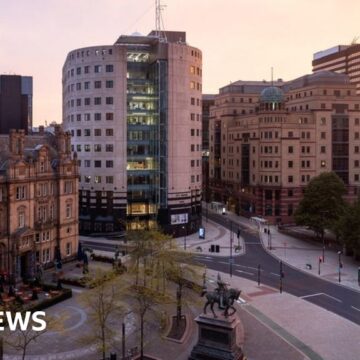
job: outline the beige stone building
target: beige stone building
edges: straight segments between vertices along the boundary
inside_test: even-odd
[[[165,32],[163,38],[153,32],[146,36],[140,35],[120,36],[114,45],[96,46],[73,50],[68,54],[63,69],[63,127],[72,133],[72,150],[77,152],[80,172],[80,231],[85,233],[121,231],[125,228],[146,228],[155,226],[158,222],[167,232],[184,233],[195,231],[200,224],[201,176],[201,104],[202,82],[202,55],[200,50],[187,44],[185,32]]]
[[[55,134],[44,133],[42,127],[37,135],[25,135],[24,130],[11,130],[9,135],[0,135],[0,272],[16,281],[22,278],[33,278],[38,263],[46,267],[53,265],[56,260],[66,261],[72,259],[76,256],[78,247],[78,171],[76,159],[72,158],[70,143],[70,135],[63,132],[58,125],[55,130]]]
[[[290,82],[278,82],[274,85],[258,82],[237,82],[221,89],[211,110],[210,129],[210,185],[212,193],[212,200],[226,203],[229,209],[247,216],[262,216],[274,222],[293,223],[293,214],[303,194],[304,189],[310,180],[322,172],[335,171],[347,186],[347,199],[356,199],[360,185],[360,98],[356,93],[356,86],[350,83],[348,76],[325,71],[301,77]]]
[[[350,82],[355,84],[357,94],[360,95],[360,44],[355,44],[348,45],[340,45],[318,52],[314,54],[312,63],[313,67],[313,72],[317,72],[326,70],[349,75]]]

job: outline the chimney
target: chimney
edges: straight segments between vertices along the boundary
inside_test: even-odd
[[[18,147],[17,140],[17,133],[15,129],[10,129],[9,132],[9,139],[10,137],[9,144],[10,152],[12,155],[16,155],[18,152],[17,145]]]
[[[19,131],[18,129],[18,154],[22,156],[24,153],[24,149],[25,135],[25,131],[24,129],[20,129]]]

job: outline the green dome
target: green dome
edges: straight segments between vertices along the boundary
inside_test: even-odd
[[[284,95],[283,91],[280,88],[273,86],[263,89],[260,95],[260,102],[263,103],[280,103],[284,102]]]

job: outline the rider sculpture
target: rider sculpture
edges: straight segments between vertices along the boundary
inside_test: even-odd
[[[237,289],[232,288],[228,288],[227,284],[222,280],[218,274],[218,279],[217,283],[218,287],[212,292],[207,292],[205,287],[201,295],[202,296],[206,295],[207,302],[204,307],[204,312],[206,315],[206,310],[209,304],[212,312],[215,318],[217,317],[213,308],[215,302],[218,306],[218,308],[224,310],[224,316],[227,317],[233,314],[237,311],[236,310],[233,305],[235,300],[239,298],[241,291]],[[230,307],[232,309],[232,313],[230,315],[229,311]]]

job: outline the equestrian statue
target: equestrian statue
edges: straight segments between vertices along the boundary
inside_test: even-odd
[[[240,290],[232,288],[228,288],[227,284],[221,279],[219,274],[217,282],[218,287],[214,291],[208,292],[205,287],[201,294],[202,298],[206,293],[207,302],[206,302],[203,310],[206,315],[206,310],[209,304],[212,312],[215,318],[217,317],[213,308],[215,303],[217,304],[219,309],[224,310],[223,316],[227,317],[233,315],[236,311],[233,305],[235,300],[238,300],[241,292]],[[229,313],[229,309],[233,309],[231,313]]]

